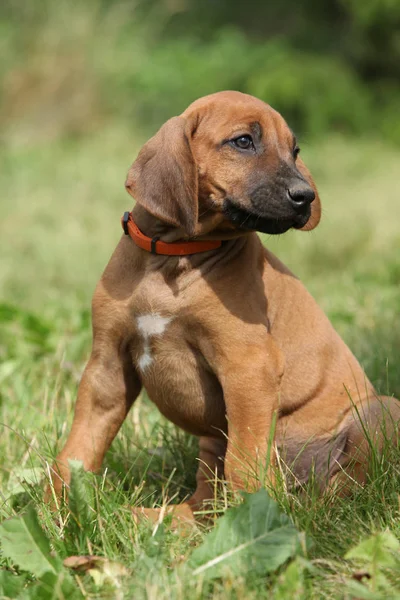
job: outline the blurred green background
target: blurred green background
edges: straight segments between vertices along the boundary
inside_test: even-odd
[[[101,128],[114,126],[116,121],[147,134],[170,116],[178,113],[197,97],[222,89],[237,89],[263,98],[282,112],[298,133],[310,136],[326,135],[330,131],[361,135],[373,133],[400,144],[400,122],[398,118],[400,99],[400,2],[396,0],[277,0],[268,2],[227,0],[87,0],[83,2],[3,0],[0,10],[1,22],[2,99],[0,116],[3,138],[19,143],[63,136],[87,135]]]
[[[310,233],[291,231],[281,236],[262,236],[263,242],[301,278],[353,351],[379,392],[400,395],[400,230],[399,226],[400,104],[400,0],[15,0],[0,0],[0,519],[24,510],[34,494],[34,504],[42,515],[42,484],[13,497],[17,474],[33,467],[41,474],[65,442],[72,418],[78,383],[91,348],[90,299],[99,277],[121,235],[120,215],[133,205],[124,188],[125,174],[141,145],[168,118],[179,113],[197,97],[223,89],[236,89],[258,96],[280,111],[297,134],[302,156],[317,182],[324,209],[320,225]],[[106,457],[104,474],[98,480],[102,495],[90,543],[66,529],[48,524],[52,545],[62,554],[104,554],[129,565],[129,597],[173,598],[167,579],[194,542],[174,535],[158,547],[143,542],[131,517],[119,521],[122,508],[142,501],[148,505],[189,494],[194,488],[196,441],[166,422],[144,395],[137,400]],[[398,533],[397,462],[392,463],[367,503],[338,504],[339,513],[309,508],[302,495],[292,501],[300,528],[316,534],[315,556],[327,571],[316,577],[314,598],[336,598],[349,568],[336,560],[366,532],[390,528]],[[264,579],[256,579],[252,569],[245,580],[228,578],[219,598],[245,597],[254,598],[272,597]],[[195,578],[192,586],[186,597],[203,597]],[[186,594],[180,586],[176,598]]]
[[[320,189],[324,215],[318,228],[311,233],[293,232],[262,240],[301,277],[355,353],[379,390],[400,394],[400,321],[400,238],[398,216],[400,145],[400,2],[396,0],[278,0],[267,2],[228,0],[70,0],[3,0],[0,5],[0,208],[0,418],[43,448],[35,433],[43,427],[50,455],[63,444],[80,375],[90,349],[90,300],[95,285],[121,234],[119,216],[132,205],[124,189],[125,175],[140,146],[166,119],[181,112],[196,97],[223,89],[237,89],[260,97],[282,113],[299,138],[302,154]],[[20,461],[26,450],[19,437],[7,430],[1,439],[0,450]],[[157,419],[155,410],[149,412],[146,419]]]

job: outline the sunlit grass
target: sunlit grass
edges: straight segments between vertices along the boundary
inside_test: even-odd
[[[175,497],[182,499],[194,489],[197,441],[165,422],[144,395],[138,400],[106,458],[104,475],[90,479],[97,493],[98,529],[93,539],[63,538],[41,502],[41,484],[13,497],[10,478],[20,468],[45,467],[65,441],[72,417],[78,381],[90,348],[90,299],[95,285],[121,234],[119,215],[131,205],[123,186],[126,172],[140,144],[124,130],[116,128],[73,142],[56,142],[38,147],[3,151],[0,180],[2,217],[0,224],[0,296],[2,300],[0,350],[0,420],[3,424],[0,439],[0,513],[3,518],[22,511],[32,496],[55,547],[61,553],[100,553],[128,564],[132,572],[126,587],[139,598],[200,598],[212,593],[197,582],[180,580],[179,566],[203,534],[201,529],[185,540],[164,529],[161,542],[153,539],[151,528],[134,526],[127,505],[135,503],[151,506]],[[303,280],[365,367],[367,373],[380,391],[400,395],[400,327],[398,316],[400,301],[400,235],[397,222],[398,152],[376,141],[351,143],[338,137],[303,146],[302,152],[320,188],[324,211],[320,227],[312,233],[292,232],[278,238],[264,237],[265,243]],[[349,499],[327,500],[293,494],[278,493],[278,502],[294,519],[297,526],[315,540],[309,557],[322,561],[320,575],[314,577],[312,597],[336,598],[338,582],[347,568],[341,560],[346,550],[370,532],[389,527],[398,534],[398,454],[388,447],[387,462],[383,464],[378,478]],[[213,598],[267,597],[275,579],[240,579],[215,583]],[[174,584],[169,576],[171,568],[177,570]]]

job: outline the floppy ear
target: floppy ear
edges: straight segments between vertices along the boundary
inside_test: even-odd
[[[166,122],[157,133],[143,147],[129,171],[125,185],[127,190],[136,200],[143,207],[154,216],[172,225],[183,228],[190,237],[194,235],[198,217],[198,191],[197,168],[191,151],[189,138],[191,134],[188,121],[181,117],[174,117]]]
[[[321,216],[321,204],[319,194],[317,188],[311,175],[308,169],[300,157],[298,157],[296,161],[296,166],[298,170],[312,188],[315,194],[315,198],[311,205],[311,214],[310,218],[305,226],[300,229],[304,231],[308,231],[314,229],[318,224],[320,220]]]

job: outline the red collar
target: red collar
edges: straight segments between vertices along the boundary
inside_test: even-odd
[[[222,240],[196,241],[191,241],[172,243],[160,242],[158,237],[151,238],[143,234],[134,222],[131,212],[125,212],[121,220],[122,227],[126,235],[129,235],[137,246],[153,254],[177,256],[189,255],[217,249],[222,245]]]

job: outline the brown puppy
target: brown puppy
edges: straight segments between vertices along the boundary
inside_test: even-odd
[[[265,479],[273,483],[273,469],[266,469],[268,442],[275,417],[274,452],[290,469],[297,483],[306,481],[313,466],[322,486],[331,485],[336,478],[348,476],[345,470],[352,461],[350,477],[364,481],[368,456],[364,427],[380,442],[382,419],[389,434],[396,431],[400,413],[397,402],[391,398],[379,400],[359,364],[299,280],[263,246],[255,232],[282,233],[291,228],[311,230],[320,222],[320,199],[311,175],[298,155],[297,140],[281,116],[266,103],[239,92],[222,92],[195,101],[181,116],[170,119],[142,149],[129,172],[126,187],[137,203],[132,216],[143,234],[169,242],[184,240],[225,240],[220,248],[182,257],[152,254],[138,247],[128,235],[122,237],[96,289],[93,301],[93,351],[80,384],[73,425],[68,441],[55,462],[53,483],[57,494],[69,480],[68,459],[82,459],[85,468],[96,472],[142,386],[162,413],[181,428],[200,437],[200,463],[195,494],[178,509],[186,517],[214,495],[210,479],[223,475],[233,488],[255,489]]]

